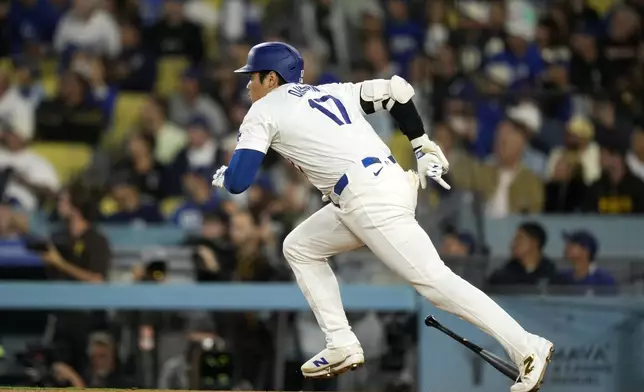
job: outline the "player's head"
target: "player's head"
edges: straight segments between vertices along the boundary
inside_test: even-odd
[[[293,47],[287,44],[279,42],[267,42],[254,46],[249,52],[246,65],[236,70],[235,73],[241,73],[250,74],[250,79],[248,86],[250,98],[254,102],[262,98],[272,90],[283,84],[290,83],[302,83],[303,79],[304,67],[303,59],[299,52]]]

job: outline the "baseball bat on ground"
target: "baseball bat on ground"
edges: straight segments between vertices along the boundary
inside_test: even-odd
[[[510,379],[513,381],[517,381],[519,377],[519,371],[516,365],[503,359],[496,355],[486,350],[474,343],[462,337],[441,324],[433,315],[428,315],[424,321],[427,326],[435,328],[452,338],[480,356],[487,362]]]

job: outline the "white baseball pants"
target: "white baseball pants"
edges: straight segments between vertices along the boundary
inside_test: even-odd
[[[411,185],[406,173],[397,165],[386,167],[377,177],[370,171],[365,172],[369,175],[353,176],[339,199],[339,207],[329,204],[315,213],[290,233],[284,241],[284,254],[294,272],[298,284],[307,300],[325,336],[328,348],[345,346],[356,342],[357,338],[351,330],[343,308],[337,280],[327,261],[328,257],[366,245],[379,258],[391,269],[411,284],[423,296],[440,309],[450,312],[475,325],[498,340],[513,360],[518,363],[529,351],[528,342],[529,334],[506,312],[484,293],[454,273],[444,264],[427,234],[419,225],[415,218],[417,189]]]

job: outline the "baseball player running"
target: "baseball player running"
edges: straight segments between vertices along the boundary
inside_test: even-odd
[[[415,90],[404,79],[395,76],[388,80],[370,80],[359,83],[343,83],[314,86],[302,84],[304,61],[296,49],[284,43],[268,42],[254,46],[249,52],[246,65],[234,72],[250,75],[247,87],[253,103],[240,127],[237,146],[228,166],[222,166],[213,177],[213,186],[224,187],[234,195],[245,191],[253,182],[268,149],[272,148],[303,172],[329,203],[292,231],[285,240],[283,248],[285,257],[326,338],[326,348],[301,366],[304,377],[325,378],[359,367],[364,363],[363,349],[349,324],[343,308],[338,283],[327,258],[365,245],[390,268],[412,284],[418,292],[439,308],[459,316],[497,339],[520,369],[520,377],[511,388],[512,392],[538,391],[553,350],[553,343],[543,338],[529,333],[485,294],[455,274],[444,264],[427,234],[419,225],[415,218],[418,185],[425,189],[427,176],[446,189],[451,187],[441,178],[450,166],[440,148],[427,137],[417,110],[411,100]],[[385,143],[379,138],[363,116],[379,110],[388,110],[411,143],[417,159],[418,176],[414,171],[405,172],[396,162]]]

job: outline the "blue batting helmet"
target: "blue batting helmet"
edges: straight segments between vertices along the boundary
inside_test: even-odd
[[[279,42],[267,42],[253,46],[249,52],[247,59],[247,64],[234,71],[237,73],[246,73],[266,71],[273,71],[279,74],[285,80],[290,83],[303,83],[303,78],[304,68],[303,59],[299,52],[293,46]]]

